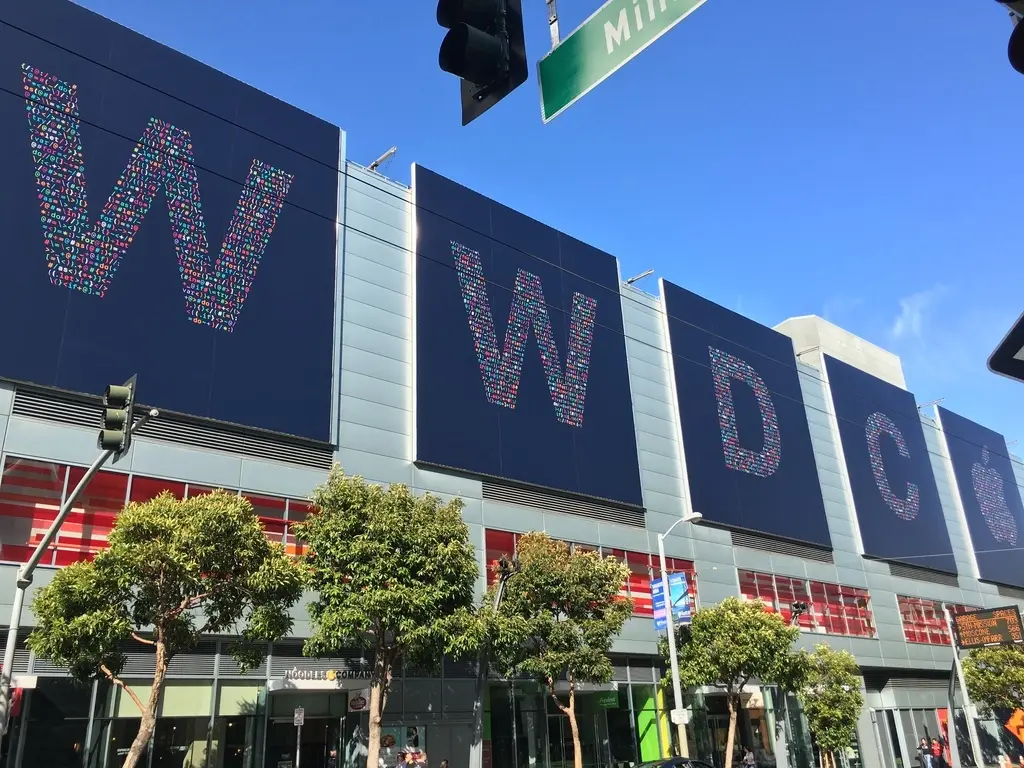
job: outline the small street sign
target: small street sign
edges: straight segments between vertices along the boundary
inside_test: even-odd
[[[1022,314],[988,359],[988,369],[1000,375],[1020,381],[1024,381],[1024,314]]]
[[[538,62],[538,73],[543,123],[547,123],[607,78],[704,3],[706,0],[609,0]]]
[[[1008,721],[1003,726],[1008,730],[1020,741],[1024,744],[1024,710],[1016,709],[1012,714]]]
[[[668,576],[670,597],[672,605],[674,621],[678,624],[688,624],[692,621],[690,597],[687,580],[685,573],[673,573]],[[650,581],[655,629],[659,631],[667,629],[667,616],[664,584],[663,579],[657,578]]]
[[[304,707],[298,707],[294,709],[293,724],[296,727],[301,727],[304,723]]]

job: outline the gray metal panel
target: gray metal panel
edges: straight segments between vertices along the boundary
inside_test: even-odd
[[[241,478],[242,459],[222,452],[196,450],[160,443],[139,440],[133,441],[134,451],[131,464],[132,472],[159,477],[167,477],[169,472],[173,472],[173,478],[186,477],[189,481],[214,487],[238,488]]]

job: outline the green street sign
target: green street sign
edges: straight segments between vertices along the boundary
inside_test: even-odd
[[[607,78],[704,3],[707,0],[610,0],[539,61],[538,68],[543,123],[547,123]]]

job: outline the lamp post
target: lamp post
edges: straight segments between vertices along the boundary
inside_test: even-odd
[[[679,523],[696,523],[702,519],[702,514],[698,512],[690,512],[677,519],[664,533],[657,534],[661,577],[665,599],[669,653],[675,703],[676,709],[682,711],[682,696],[675,633],[674,607],[672,603],[669,583],[664,540]],[[681,719],[676,723],[679,742],[679,757],[688,757],[688,745],[686,737],[685,725]]]

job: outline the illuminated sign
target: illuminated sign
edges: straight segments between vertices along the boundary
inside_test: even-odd
[[[1016,606],[998,608],[971,612],[952,616],[957,648],[968,649],[986,646],[1019,643],[1024,639],[1024,631],[1019,610]]]

